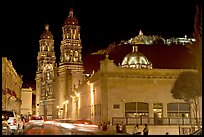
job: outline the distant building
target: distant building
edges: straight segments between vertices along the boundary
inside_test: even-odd
[[[13,110],[17,113],[20,114],[20,108],[22,103],[21,96],[21,90],[23,81],[22,80],[22,76],[17,74],[17,73],[12,64],[11,60],[8,60],[7,57],[2,57],[2,110]]]
[[[184,38],[171,38],[166,40],[166,44],[170,45],[171,44],[175,44],[173,43],[178,44],[182,44],[183,45],[195,43],[195,38],[187,38],[187,35],[185,35]]]
[[[164,44],[165,43],[165,39],[160,36],[153,36],[155,35],[151,36],[147,36],[143,35],[142,31],[140,29],[139,34],[139,35],[134,38],[132,38],[127,41],[121,41],[121,45],[122,43],[127,44],[134,44],[132,45],[142,44],[151,45],[155,43],[160,43]]]
[[[135,37],[128,40],[128,41],[123,40],[119,43],[122,44],[131,44],[135,45],[142,44],[150,45],[155,44],[165,44],[169,45],[174,44],[183,44],[181,45],[191,44],[195,42],[195,38],[187,38],[187,36],[186,34],[184,38],[173,38],[165,39],[160,36],[156,35],[151,36],[147,36],[143,35],[142,31],[140,29],[139,34],[139,35]]]
[[[33,91],[31,87],[29,88],[22,88],[21,93],[21,98],[22,102],[21,109],[21,114],[26,115],[32,115],[33,114],[32,109],[32,93]]]

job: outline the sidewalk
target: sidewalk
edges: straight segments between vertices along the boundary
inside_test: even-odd
[[[97,135],[129,135],[131,134],[125,133],[117,133],[115,129],[115,126],[109,126],[107,131],[105,131],[99,130],[97,133]]]

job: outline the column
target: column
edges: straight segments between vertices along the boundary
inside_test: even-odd
[[[153,110],[153,103],[151,101],[149,104],[149,118],[153,118],[154,117]]]
[[[167,114],[167,103],[163,103],[163,113],[162,111],[163,115],[163,118],[167,118],[168,117]]]

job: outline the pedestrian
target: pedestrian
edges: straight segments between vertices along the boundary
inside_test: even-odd
[[[98,129],[101,130],[102,126],[102,124],[100,122],[98,125]]]
[[[126,123],[125,125],[122,121],[122,129],[123,133],[126,133]]]
[[[149,129],[147,124],[145,124],[145,126],[143,130],[143,135],[148,135]]]
[[[107,124],[104,122],[102,126],[102,131],[106,131],[107,129]]]
[[[135,135],[141,135],[141,132],[139,130],[139,126],[140,125],[136,124],[133,129],[132,134]]]
[[[106,124],[105,122],[104,130],[106,131],[108,128],[107,122]]]
[[[116,132],[118,133],[122,133],[122,132],[121,128],[119,124],[117,124],[116,127]]]

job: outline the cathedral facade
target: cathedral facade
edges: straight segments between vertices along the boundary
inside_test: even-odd
[[[82,47],[80,36],[80,27],[77,20],[73,15],[73,10],[70,9],[69,15],[65,21],[62,30],[62,39],[60,47],[61,52],[59,65],[57,65],[54,48],[54,39],[52,34],[49,30],[49,26],[45,25],[45,30],[42,34],[39,41],[40,48],[37,59],[38,61],[38,69],[36,73],[36,114],[46,116],[47,119],[67,118],[72,119],[88,119],[96,123],[107,122],[113,124],[124,122],[127,124],[146,124],[159,125],[164,124],[168,125],[171,124],[175,125],[179,124],[178,120],[182,119],[185,124],[191,124],[191,118],[193,117],[193,113],[191,105],[181,100],[174,99],[171,94],[171,90],[175,82],[181,73],[186,72],[198,73],[196,69],[163,69],[153,68],[153,64],[146,58],[144,54],[140,53],[138,47],[134,45],[132,52],[126,55],[120,65],[116,65],[113,60],[109,59],[108,53],[104,60],[100,61],[100,67],[97,72],[87,75],[84,74],[84,70],[81,51]],[[201,117],[202,115],[201,105],[198,110]]]
[[[39,42],[40,48],[37,59],[38,63],[38,67],[36,74],[36,112],[38,115],[42,115],[46,117],[46,119],[50,119],[63,118],[71,117],[69,113],[70,109],[67,105],[70,99],[70,96],[74,88],[76,88],[83,79],[83,70],[84,72],[82,61],[82,57],[81,52],[82,48],[80,36],[80,26],[78,25],[78,21],[73,15],[73,9],[70,9],[68,18],[64,21],[64,25],[62,28],[62,32],[63,32],[62,36],[63,38],[61,42],[60,49],[61,53],[59,65],[57,65],[55,53],[54,48],[54,39],[52,34],[49,30],[49,25],[45,25],[45,31],[41,34]]]

